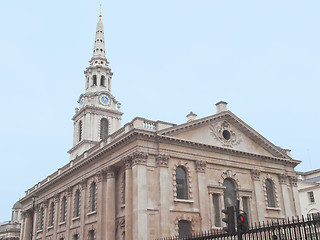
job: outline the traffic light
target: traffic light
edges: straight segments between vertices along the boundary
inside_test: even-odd
[[[223,230],[230,234],[236,233],[235,232],[235,225],[234,210],[234,206],[230,206],[232,207],[227,207],[227,209],[223,209],[222,212],[223,213],[226,215],[225,218],[222,219],[222,221],[226,223],[226,227],[223,227]]]
[[[239,214],[238,214],[237,218],[237,222],[238,232],[243,233],[248,232],[249,228],[249,225],[247,215],[244,211],[243,213]]]

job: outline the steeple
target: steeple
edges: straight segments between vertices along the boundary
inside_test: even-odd
[[[120,110],[120,104],[111,93],[111,82],[113,74],[110,68],[106,57],[105,50],[104,29],[102,20],[101,5],[100,10],[99,20],[97,24],[94,44],[93,55],[89,62],[89,65],[84,72],[85,76],[85,93],[80,95],[78,100],[79,108],[76,108],[76,113],[73,118],[74,124],[74,135],[73,146],[69,151],[71,159],[73,159],[87,150],[96,145],[99,141],[107,139],[109,135],[118,130],[121,126],[121,117],[123,113]]]

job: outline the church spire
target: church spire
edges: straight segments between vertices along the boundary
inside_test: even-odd
[[[96,32],[95,41],[93,52],[93,58],[106,58],[105,55],[105,47],[104,34],[104,30],[102,20],[101,21],[102,15],[102,8],[100,3],[100,9],[99,20],[97,24]]]

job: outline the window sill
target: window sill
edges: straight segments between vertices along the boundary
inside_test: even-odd
[[[317,203],[313,202],[309,202],[309,205],[315,205]]]
[[[87,216],[94,215],[97,213],[96,210],[88,213],[87,212]]]
[[[61,226],[66,224],[65,220],[64,222],[60,222],[59,225],[60,226]]]
[[[39,234],[43,232],[42,228],[41,230],[37,230],[37,232],[35,233]]]
[[[195,202],[193,200],[185,199],[174,199],[174,202],[185,203],[192,204]]]
[[[125,208],[125,204],[123,204],[119,207],[121,208]]]
[[[276,211],[280,211],[282,210],[278,207],[268,207],[265,209],[269,210]]]
[[[72,221],[75,221],[80,219],[80,216],[79,216],[72,218]]]
[[[49,226],[48,225],[47,230],[49,230],[53,229],[53,226]]]

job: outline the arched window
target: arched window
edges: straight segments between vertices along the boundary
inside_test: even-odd
[[[39,215],[38,220],[39,221],[38,224],[38,228],[39,230],[43,230],[44,213],[44,210],[42,206],[39,211]]]
[[[106,139],[108,136],[108,126],[109,128],[108,120],[104,118],[102,118],[100,122],[100,139]]]
[[[268,207],[276,207],[275,201],[274,186],[273,181],[270,179],[266,179],[265,182],[266,191],[267,195],[267,201]]]
[[[95,240],[95,231],[94,230],[90,230],[89,233],[89,240]]]
[[[232,206],[236,206],[237,199],[236,192],[236,187],[232,179],[226,178],[225,180],[224,178],[223,186],[225,186],[224,193],[224,202],[225,208]]]
[[[100,84],[101,86],[105,86],[105,76],[102,75],[100,80]]]
[[[93,81],[92,85],[95,86],[97,85],[97,76],[95,75],[93,75]]]
[[[191,222],[189,221],[184,220],[180,220],[178,223],[179,238],[181,238],[186,237],[191,235]]]
[[[54,224],[54,204],[53,201],[50,205],[49,214],[49,226],[53,226]]]
[[[94,182],[92,182],[90,186],[90,211],[92,212],[96,210],[96,183]]]
[[[182,167],[180,166],[176,168],[176,181],[177,195],[177,199],[188,199],[188,187],[186,170]]]
[[[66,220],[66,214],[67,204],[67,200],[65,196],[62,198],[61,205],[61,222],[65,222]]]
[[[80,214],[80,191],[78,188],[75,193],[74,202],[74,217],[78,217]]]
[[[80,119],[78,126],[78,134],[79,138],[78,138],[80,142],[82,139],[82,122]]]

